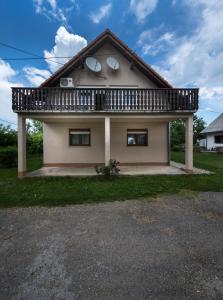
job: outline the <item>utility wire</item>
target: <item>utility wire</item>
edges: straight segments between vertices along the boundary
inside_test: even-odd
[[[37,59],[50,60],[55,58],[64,59],[69,59],[74,57],[72,56],[59,56],[47,57],[43,57],[37,56],[39,57],[32,57],[28,58],[30,57],[18,58],[1,58],[1,60],[14,61],[19,60],[17,61],[22,60],[39,60]],[[96,57],[101,56],[106,56],[111,55],[115,56],[115,54],[113,53],[108,54],[110,53],[106,54],[95,54]],[[88,56],[84,56],[86,57],[90,57],[90,55]]]
[[[217,114],[221,114],[221,112],[217,112],[213,110],[202,109],[198,109],[206,112],[209,112]]]
[[[16,126],[18,125],[14,123],[3,119],[1,118],[0,117],[0,121],[11,124]]]
[[[14,61],[19,60],[17,61],[22,60],[42,60],[40,59],[47,60],[51,60],[51,59],[51,57],[31,57],[32,58],[23,57],[25,58],[0,58],[1,60]],[[62,58],[60,59],[69,58],[73,58],[71,57],[60,57],[54,56],[56,57],[52,57],[52,58],[54,59],[55,58]],[[62,63],[61,63],[61,64],[65,65]]]
[[[15,50],[22,53],[30,55],[36,57],[34,58],[42,59],[42,57],[38,55],[31,52],[29,52],[27,51],[13,46],[0,42],[0,46],[1,45],[8,48]],[[50,61],[61,65],[63,65],[65,64],[61,63],[54,61],[50,59],[48,60]]]

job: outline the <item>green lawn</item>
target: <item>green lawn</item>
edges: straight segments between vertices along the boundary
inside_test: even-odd
[[[60,205],[97,202],[104,201],[123,200],[144,197],[154,197],[159,195],[179,193],[181,190],[204,191],[223,191],[223,155],[200,153],[195,153],[194,158],[195,166],[205,168],[217,172],[213,175],[198,175],[190,176],[186,175],[174,176],[146,176],[124,177],[115,177],[108,179],[100,177],[78,178],[35,178],[17,179],[17,169],[0,169],[0,207],[39,205]],[[41,167],[41,160],[39,156],[28,157],[28,171]],[[176,152],[172,154],[172,159],[179,162],[184,162],[184,153]]]
[[[222,173],[223,176],[223,155],[221,155],[213,153],[196,153],[195,151],[194,156],[194,165],[197,167],[209,170],[215,172]],[[172,152],[171,157],[171,159],[177,162],[184,163],[184,160],[185,154],[181,152]]]

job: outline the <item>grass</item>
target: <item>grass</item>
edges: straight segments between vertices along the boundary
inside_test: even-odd
[[[206,169],[211,171],[216,172],[223,175],[223,156],[215,153],[204,153],[194,152],[194,164],[196,167]],[[171,159],[177,162],[184,163],[184,157],[185,157],[183,152],[172,152],[171,155]]]
[[[45,205],[49,206],[86,203],[142,198],[153,197],[170,194],[178,193],[185,190],[198,191],[223,191],[223,156],[215,154],[205,153],[195,153],[194,158],[195,166],[205,168],[217,172],[213,175],[198,175],[190,176],[186,175],[176,176],[145,176],[123,177],[115,177],[108,179],[102,177],[76,178],[35,178],[17,179],[17,169],[0,169],[0,207],[24,206],[39,205]],[[28,158],[27,162],[29,171],[40,168],[42,162],[39,156],[33,156]],[[178,162],[184,162],[184,153],[176,152],[172,154],[172,159]]]

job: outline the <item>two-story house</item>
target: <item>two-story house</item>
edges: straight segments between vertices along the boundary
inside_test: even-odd
[[[169,122],[179,118],[185,120],[186,128],[185,161],[185,168],[190,174],[193,169],[193,114],[198,108],[198,89],[173,88],[170,84],[139,57],[115,35],[108,28],[57,71],[38,88],[12,88],[12,101],[13,111],[18,114],[18,177],[24,176],[26,171],[26,118],[39,120],[43,122],[43,133],[44,149],[43,158],[44,166],[57,166],[86,167],[109,163],[110,158],[117,159],[121,165],[153,165],[166,165],[170,164],[169,135]]]

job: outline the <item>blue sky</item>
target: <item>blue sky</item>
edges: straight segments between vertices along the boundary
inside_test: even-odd
[[[0,43],[8,44],[33,53],[41,57],[72,56],[104,30],[107,26],[147,62],[177,87],[200,87],[200,109],[198,114],[204,117],[207,123],[211,121],[223,111],[223,1],[219,0],[124,0],[110,0],[106,1],[96,0],[29,0],[17,1],[0,1]],[[18,61],[4,60],[8,58],[17,58],[32,57],[0,45],[0,118],[15,123],[16,115],[11,112],[10,85],[36,86],[58,68],[66,60],[54,58],[58,63],[54,63],[44,60],[32,60]]]

